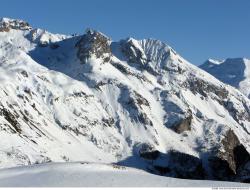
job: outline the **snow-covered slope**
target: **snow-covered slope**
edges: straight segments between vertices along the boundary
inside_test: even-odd
[[[83,162],[81,163],[68,163],[60,164],[56,163],[13,168],[9,169],[0,170],[0,186],[3,187],[248,187],[248,184],[227,182],[211,181],[189,180],[172,178],[153,175],[141,170],[125,167],[115,165],[99,164]]]
[[[221,82],[209,74],[191,64],[184,59],[169,46],[157,40],[150,39],[138,40],[131,38],[115,42],[99,32],[88,29],[84,35],[76,36],[68,36],[50,33],[41,29],[34,29],[24,22],[19,20],[3,19],[4,24],[0,25],[0,55],[0,139],[0,167],[7,167],[54,161],[84,161],[114,163],[143,169],[158,174],[186,178],[246,181],[249,177],[250,125],[250,100],[235,89]]]
[[[244,94],[249,98],[250,98],[250,60],[245,58],[231,58],[221,61],[217,61],[209,59],[204,64],[200,65],[200,69],[201,68],[208,72],[223,82],[233,86],[237,88]]]

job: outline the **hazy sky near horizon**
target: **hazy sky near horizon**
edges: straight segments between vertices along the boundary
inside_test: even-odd
[[[94,28],[106,34],[114,40],[117,40],[131,36],[137,39],[150,38],[158,39],[173,47],[178,53],[191,62],[197,65],[202,64],[207,58],[223,59],[229,57],[245,57],[250,58],[250,0],[44,0],[40,1],[30,0],[1,0],[0,13],[0,17],[20,18],[27,21],[34,27],[42,28],[54,33],[62,33],[66,34],[79,33],[83,33],[86,28]]]

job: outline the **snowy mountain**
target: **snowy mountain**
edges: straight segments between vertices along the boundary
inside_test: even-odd
[[[212,60],[212,59],[207,60],[204,64],[203,64],[199,67],[208,72],[223,82],[237,88],[244,94],[249,98],[250,98],[250,60],[249,60],[245,58],[231,58],[221,61]]]
[[[224,84],[211,75],[188,62],[169,46],[160,41],[151,39],[137,40],[130,38],[116,42],[98,31],[87,30],[85,34],[70,36],[50,33],[41,29],[34,29],[25,21],[3,18],[0,25],[0,125],[0,167],[5,168],[16,166],[52,162],[84,161],[102,163],[111,163],[143,169],[152,173],[174,177],[196,179],[211,179],[237,181],[250,181],[250,100],[240,92],[234,88]]]

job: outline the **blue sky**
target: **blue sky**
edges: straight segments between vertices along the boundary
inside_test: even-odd
[[[99,30],[109,36],[114,40],[117,40],[131,36],[138,39],[147,38],[154,38],[165,42],[171,46],[185,58],[195,64],[200,64],[209,58],[223,59],[229,57],[245,57],[250,58],[250,0],[147,0],[48,0],[1,0],[0,13],[0,17],[18,18],[26,20],[34,27],[38,27],[46,29],[52,32],[69,34],[76,33],[83,33],[85,29],[89,27]]]

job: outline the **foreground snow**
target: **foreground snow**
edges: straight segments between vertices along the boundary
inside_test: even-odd
[[[9,187],[26,187],[31,186],[42,187],[63,186],[61,187],[72,186],[82,186],[86,187],[93,186],[97,186],[101,187],[108,186],[148,186],[153,187],[157,186],[168,187],[174,187],[178,186],[181,187],[192,186],[215,187],[221,186],[232,187],[239,187],[248,186],[248,184],[215,181],[197,180],[188,180],[159,176],[148,173],[144,171],[116,165],[99,164],[82,162],[77,163],[62,163],[44,164],[6,169],[0,170],[0,186]]]

